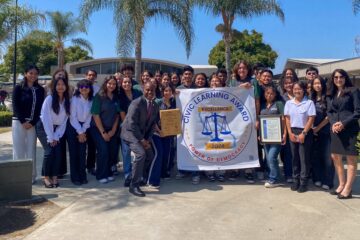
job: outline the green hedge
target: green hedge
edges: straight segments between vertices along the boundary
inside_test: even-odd
[[[8,111],[0,111],[0,127],[7,127],[11,126],[12,120],[12,112]]]

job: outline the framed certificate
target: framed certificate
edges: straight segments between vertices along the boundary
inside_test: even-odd
[[[170,136],[181,134],[181,116],[180,109],[176,108],[177,109],[164,110],[160,110],[160,115],[161,133],[161,137]]]
[[[260,139],[261,143],[266,144],[281,144],[282,140],[282,126],[281,115],[259,115],[260,127]]]

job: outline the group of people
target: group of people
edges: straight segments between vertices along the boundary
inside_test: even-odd
[[[291,190],[301,193],[307,191],[308,183],[310,179],[318,186],[343,199],[352,198],[352,187],[356,174],[358,153],[355,145],[359,130],[360,106],[360,91],[352,85],[349,75],[342,69],[335,70],[330,78],[326,81],[320,76],[318,70],[312,67],[306,70],[306,80],[298,80],[294,69],[285,69],[278,84],[273,83],[273,72],[259,64],[252,67],[245,61],[238,61],[229,80],[225,69],[220,69],[209,77],[202,73],[195,74],[192,66],[185,66],[182,74],[143,71],[138,82],[133,79],[133,67],[127,64],[119,72],[106,78],[100,86],[96,83],[97,74],[96,70],[88,70],[83,80],[77,82],[76,87],[70,86],[67,71],[59,69],[55,72],[49,85],[44,88],[38,84],[39,69],[35,66],[29,66],[25,71],[24,80],[13,89],[13,125],[14,159],[33,158],[33,181],[36,181],[36,138],[39,139],[44,149],[44,155],[42,171],[43,183],[46,188],[55,188],[59,186],[58,178],[66,174],[66,147],[69,151],[70,177],[73,184],[80,185],[88,183],[87,174],[93,174],[100,183],[104,184],[115,180],[114,176],[118,174],[119,151],[122,159],[124,176],[124,186],[129,188],[129,192],[140,197],[146,196],[140,187],[146,185],[153,188],[159,188],[161,180],[170,178],[176,159],[176,136],[162,136],[159,111],[176,108],[175,95],[181,93],[181,89],[202,88],[240,87],[254,90],[257,120],[254,128],[259,129],[259,117],[263,115],[281,115],[283,129],[281,144],[262,144],[259,139],[258,146],[260,167],[255,169],[244,169],[244,176],[249,183],[255,183],[255,176],[262,180],[266,178],[265,187],[272,188],[283,183],[278,161],[279,156],[283,164],[285,181],[291,184]],[[191,173],[192,184],[198,184],[203,174],[211,181],[236,180],[241,172],[237,170],[199,172],[195,171],[190,172],[178,170],[175,178],[181,178]],[[347,161],[347,173],[345,178],[343,162],[344,155]],[[335,169],[339,179],[339,185],[334,188]],[[136,156],[132,163],[131,151]]]

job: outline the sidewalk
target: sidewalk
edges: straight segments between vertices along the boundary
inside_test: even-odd
[[[360,239],[360,179],[356,179],[356,186],[354,190],[356,198],[344,201],[340,201],[326,192],[314,187],[308,192],[301,194],[290,191],[289,186],[272,189],[265,189],[260,181],[254,185],[249,185],[242,179],[232,182],[221,183],[217,182],[211,183],[204,179],[196,186],[192,185],[189,178],[180,180],[173,179],[163,182],[159,191],[146,189],[147,196],[143,198],[136,198],[129,194],[126,188],[122,187],[123,183],[122,177],[117,177],[115,182],[103,185],[96,182],[94,176],[89,176],[89,183],[83,187],[76,187],[71,184],[68,177],[60,182],[61,187],[57,189],[45,189],[39,181],[33,188],[33,195],[39,195],[46,198],[63,208],[60,213],[25,238],[27,240],[40,239],[97,239],[164,239],[168,240],[175,239],[308,239]],[[4,155],[2,146],[11,146],[11,135],[0,134],[1,155]],[[41,148],[38,148],[37,166],[41,165]]]

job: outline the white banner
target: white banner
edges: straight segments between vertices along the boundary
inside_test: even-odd
[[[256,115],[253,88],[249,89],[235,87],[233,88],[197,89],[187,89],[181,90],[177,98],[177,107],[181,109],[182,115],[182,134],[178,135],[177,144],[177,157],[178,169],[185,170],[218,170],[235,169],[259,167],[257,144],[257,135],[255,127]]]

